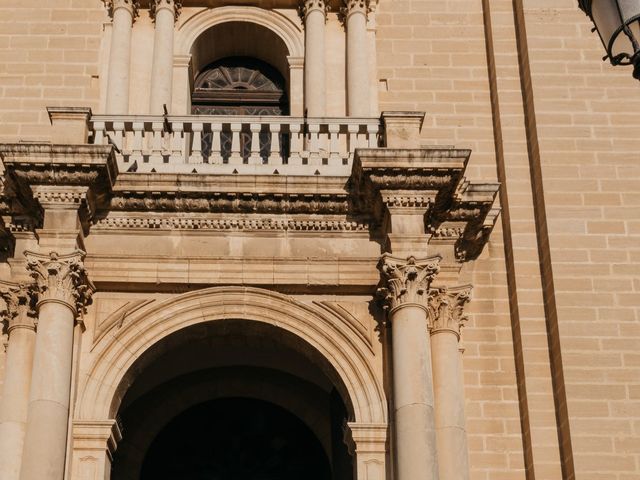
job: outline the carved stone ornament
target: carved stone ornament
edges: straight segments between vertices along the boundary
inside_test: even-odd
[[[27,269],[36,282],[38,294],[38,305],[48,301],[64,303],[72,309],[77,316],[82,316],[85,312],[86,308],[91,302],[91,298],[94,288],[87,276],[83,263],[85,253],[79,250],[64,256],[52,251],[48,256],[31,252],[25,252],[27,259]]]
[[[439,272],[441,257],[437,256],[421,259],[417,259],[413,256],[406,259],[402,259],[386,254],[381,257],[378,267],[382,276],[383,287],[378,290],[378,295],[383,301],[387,309],[391,310],[406,304],[416,304],[427,308],[429,298],[428,293],[431,284]]]
[[[435,334],[445,331],[449,331],[455,333],[460,338],[461,329],[467,320],[464,310],[464,306],[471,300],[472,286],[461,286],[463,287],[431,289],[429,293],[429,302],[428,306],[429,318],[429,323],[431,334]]]
[[[366,17],[366,15],[371,11],[370,4],[369,0],[343,0],[346,6],[343,10],[345,17],[353,13],[364,13]]]
[[[114,12],[119,8],[124,8],[128,10],[131,14],[133,19],[139,16],[139,11],[140,5],[138,0],[103,0],[103,4],[104,3],[110,17],[113,19]]]
[[[152,18],[155,22],[156,14],[160,9],[165,8],[170,9],[174,14],[175,21],[177,21],[180,15],[182,8],[182,0],[151,0],[149,7],[149,13]]]
[[[34,284],[20,283],[20,284],[0,286],[0,297],[4,300],[5,308],[0,311],[0,315],[3,323],[5,323],[8,334],[15,328],[22,328],[35,329],[35,307],[36,293]]]
[[[315,10],[319,10],[326,16],[330,8],[327,1],[323,0],[301,0],[299,8],[299,12],[302,19],[304,20],[309,13]]]

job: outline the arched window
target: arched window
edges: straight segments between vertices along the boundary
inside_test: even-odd
[[[196,79],[192,99],[192,113],[210,115],[288,115],[289,109],[285,81],[281,74],[275,69],[266,63],[250,57],[230,57],[218,61],[205,68]]]
[[[192,95],[192,114],[205,115],[278,116],[289,114],[289,105],[284,78],[277,70],[265,62],[251,57],[227,57],[209,65],[196,78]],[[245,129],[240,133],[240,152],[246,164],[249,158],[252,137],[250,132]],[[271,150],[271,134],[265,131],[260,133],[260,155],[265,164]],[[232,132],[224,131],[220,134],[222,157],[226,162],[231,153],[232,141]],[[212,134],[205,132],[202,137],[202,153],[207,158],[212,150]],[[286,135],[280,134],[281,155],[286,159],[288,147],[288,139]]]

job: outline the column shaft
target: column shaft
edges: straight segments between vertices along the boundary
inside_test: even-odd
[[[32,379],[22,465],[20,480],[63,480],[67,440],[73,349],[73,334],[75,315],[70,307],[60,302],[49,301],[40,305],[39,312],[38,333],[36,337]]]
[[[305,108],[309,117],[325,117],[326,109],[325,62],[325,12],[323,8],[310,8],[305,17],[305,68],[304,72],[305,104]]]
[[[431,355],[428,332],[427,312],[421,305],[407,304],[390,311],[390,319],[392,326],[393,374],[397,480],[438,480],[438,470],[434,410],[434,400],[432,382]]]
[[[469,480],[468,449],[465,422],[464,401],[458,337],[452,330],[435,331],[431,339],[435,402],[435,420],[437,441],[439,457],[440,480]]]
[[[36,333],[34,328],[19,327],[10,330],[9,337],[9,344],[6,359],[6,371],[4,383],[2,401],[0,405],[0,478],[4,480],[17,480],[19,476],[27,417],[27,407],[28,403]]]
[[[370,115],[369,74],[369,68],[367,42],[367,18],[366,9],[350,7],[352,9],[347,14],[347,20],[346,24],[347,34],[347,90],[348,116],[365,117]]]
[[[163,104],[169,109],[171,108],[173,84],[173,66],[174,34],[175,12],[173,2],[157,9],[155,16],[155,23],[154,46],[151,81],[150,96],[150,114],[163,114]]]
[[[131,40],[133,20],[133,9],[129,6],[115,6],[113,13],[113,21],[108,76],[106,106],[106,112],[109,114],[127,114],[129,106],[130,56],[131,58]]]

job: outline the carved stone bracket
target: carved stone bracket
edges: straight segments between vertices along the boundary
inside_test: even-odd
[[[429,327],[432,335],[447,331],[455,333],[459,340],[462,327],[467,320],[464,310],[465,305],[471,300],[472,286],[468,285],[452,288],[448,288],[444,287],[430,290],[428,307],[429,317]]]
[[[113,19],[114,13],[118,8],[123,8],[130,12],[134,21],[139,15],[140,4],[138,0],[102,0],[106,7],[109,15]]]
[[[393,217],[406,214],[424,215],[423,233],[425,237],[432,237],[430,243],[455,244],[455,255],[458,262],[476,258],[482,250],[494,225],[499,210],[493,207],[499,186],[495,183],[473,184],[465,180],[464,175],[471,151],[446,148],[425,149],[357,149],[352,176],[353,206],[359,213],[372,215],[374,223],[387,234],[392,233]]]
[[[36,325],[36,315],[35,311],[36,293],[35,284],[21,283],[19,284],[4,284],[0,285],[0,297],[4,300],[5,308],[0,311],[0,315],[8,333],[17,328],[22,328],[35,329]]]
[[[16,144],[1,144],[0,154],[6,170],[5,189],[10,189],[13,197],[9,214],[15,218],[22,216],[28,211],[36,225],[42,225],[43,210],[52,209],[75,209],[79,211],[81,220],[86,231],[94,213],[108,205],[112,187],[118,174],[116,161],[112,146],[83,145]]]
[[[168,9],[172,11],[174,15],[176,23],[181,13],[182,7],[182,0],[151,0],[149,6],[149,13],[151,18],[155,21],[156,15],[159,10],[163,9]]]
[[[439,264],[442,257],[437,256],[420,259],[414,257],[404,258],[398,258],[385,253],[377,266],[382,276],[383,287],[378,290],[378,295],[383,302],[386,309],[391,310],[406,304],[415,304],[420,305],[426,309],[428,305],[429,297],[428,293],[431,284],[440,270]]]
[[[55,302],[62,303],[72,309],[75,315],[80,318],[84,315],[86,308],[91,302],[91,298],[95,288],[88,278],[83,262],[86,253],[80,251],[76,251],[70,254],[60,255],[54,251],[47,255],[30,252],[24,252],[27,259],[27,269],[36,282],[38,297],[38,306],[46,302]]]

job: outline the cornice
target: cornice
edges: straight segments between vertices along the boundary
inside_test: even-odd
[[[15,218],[29,216],[37,226],[41,225],[43,208],[77,208],[80,212],[86,227],[94,212],[107,207],[112,187],[118,175],[117,165],[112,146],[84,145],[56,145],[45,143],[21,143],[17,144],[0,144],[0,157],[5,167],[4,192],[5,203],[8,207],[4,213]]]
[[[498,183],[472,184],[463,177],[471,151],[447,148],[430,148],[426,149],[362,149],[356,150],[352,176],[353,203],[355,211],[370,214],[374,223],[380,226],[384,225],[386,216],[396,213],[421,210],[425,212],[425,231],[439,241],[454,242],[457,259],[463,261],[474,259],[480,254],[492,229],[499,211],[493,207],[499,187]]]

